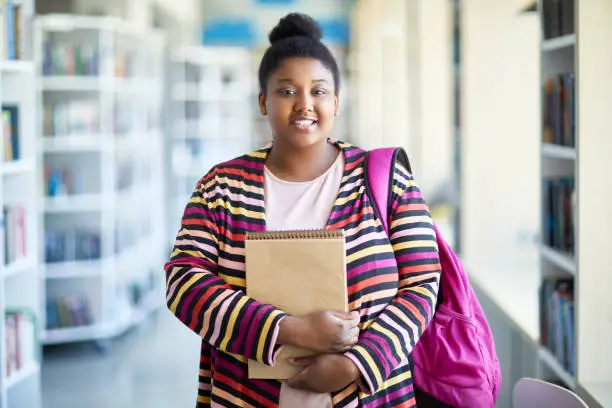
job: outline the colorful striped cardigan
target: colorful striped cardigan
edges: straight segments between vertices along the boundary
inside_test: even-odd
[[[186,207],[170,260],[165,265],[167,285],[167,305],[177,318],[202,338],[197,407],[278,407],[281,382],[271,380],[250,380],[247,374],[247,358],[271,365],[280,346],[274,344],[284,312],[245,296],[244,240],[246,231],[265,229],[264,195],[264,164],[271,145],[261,150],[215,166],[198,183]],[[411,373],[411,350],[430,320],[435,306],[440,274],[438,250],[429,211],[416,183],[400,165],[395,168],[392,190],[392,212],[390,216],[390,242],[375,214],[364,185],[364,151],[346,143],[329,140],[341,149],[345,159],[345,168],[339,192],[327,224],[328,229],[344,229],[346,233],[349,307],[361,313],[361,332],[358,344],[345,353],[362,371],[360,385],[354,384],[332,394],[334,407],[414,407],[415,401]]]

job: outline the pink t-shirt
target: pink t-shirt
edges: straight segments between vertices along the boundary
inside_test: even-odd
[[[337,158],[325,173],[313,180],[305,182],[292,182],[279,179],[266,168],[264,177],[266,226],[268,230],[317,229],[324,227],[330,215],[341,184],[344,167],[344,158],[340,152]],[[321,394],[292,389],[283,383],[281,388],[280,401],[280,408],[330,408],[333,407],[330,394]]]

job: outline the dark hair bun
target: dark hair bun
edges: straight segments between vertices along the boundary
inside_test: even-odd
[[[309,37],[316,40],[320,40],[322,37],[322,31],[318,23],[308,15],[299,13],[291,13],[280,19],[279,23],[273,28],[268,37],[271,43],[290,37],[301,36]]]

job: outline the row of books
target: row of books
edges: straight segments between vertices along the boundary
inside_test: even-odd
[[[102,251],[101,239],[101,235],[99,231],[93,231],[89,229],[82,229],[77,228],[73,229],[66,229],[62,230],[54,229],[45,229],[45,262],[50,263],[76,261],[93,260],[100,259]]]
[[[73,169],[57,166],[46,162],[44,169],[44,180],[45,178],[44,191],[45,195],[49,197],[54,197],[79,194],[83,192],[83,181],[82,172]]]
[[[543,213],[543,244],[550,247],[570,254],[574,254],[575,244],[574,234],[576,221],[574,198],[575,180],[572,178],[555,178],[543,180],[543,196],[544,200]]]
[[[4,264],[7,265],[12,263],[27,256],[27,239],[26,216],[26,210],[23,206],[17,205],[3,207],[2,215],[3,227]]]
[[[92,325],[93,321],[90,305],[86,296],[74,294],[56,298],[48,301],[46,305],[46,329],[53,329],[71,327]]]
[[[56,103],[46,103],[43,112],[43,127],[45,136],[68,135],[86,135],[100,133],[100,104],[95,100],[85,100],[81,99],[68,102]]]
[[[541,343],[555,356],[561,365],[572,375],[576,374],[575,352],[574,307],[574,281],[571,279],[551,279],[543,280],[540,290],[539,296],[540,318]]]
[[[77,169],[68,168],[64,166],[55,165],[50,163],[45,164],[44,178],[45,182],[44,189],[44,194],[49,197],[57,197],[84,194],[83,184],[88,180],[84,180],[82,172]],[[116,170],[115,191],[120,192],[126,191],[133,187],[136,179],[135,172],[135,168],[133,163],[121,163]]]
[[[45,262],[50,263],[95,260],[101,259],[102,253],[102,236],[100,231],[89,229],[76,227],[72,229],[65,228],[63,229],[56,229],[48,228],[45,232]],[[131,224],[126,226],[124,221],[115,230],[115,252],[116,254],[134,247],[142,239],[146,239],[151,233],[151,223],[144,218],[140,220],[136,219]]]
[[[75,44],[67,42],[53,41],[47,39],[44,43],[42,70],[44,76],[63,75],[96,76],[99,75],[99,65],[100,57],[97,46],[93,44]]]
[[[134,76],[135,68],[135,56],[132,52],[112,53],[105,57],[101,55],[98,44],[77,42],[62,41],[55,39],[47,39],[44,44],[44,52],[42,66],[43,75],[48,76],[98,76],[101,72],[101,67],[106,66],[110,66],[115,77],[130,77]],[[112,59],[111,65],[105,63],[107,59]]]
[[[4,330],[6,336],[5,340],[6,352],[6,373],[8,378],[38,360],[38,346],[36,325],[37,320],[36,316],[31,310],[23,308],[13,309],[5,309]]]
[[[94,319],[90,303],[85,295],[72,293],[67,295],[58,297],[48,301],[46,305],[46,327],[48,330],[65,328],[88,326],[94,324]],[[137,308],[141,306],[143,302],[151,293],[155,292],[163,291],[158,282],[160,280],[149,274],[145,280],[132,282],[124,286],[122,285],[116,294],[116,299],[113,303],[113,307],[117,313],[124,312],[132,308]],[[160,292],[160,296],[164,293]]]
[[[23,20],[22,4],[13,0],[2,0],[0,3],[0,54],[4,60],[18,60],[24,57]]]
[[[43,127],[45,136],[72,135],[88,135],[100,133],[101,129],[101,114],[99,101],[93,100],[86,100],[80,99],[68,102],[56,103],[49,103],[45,104],[43,112]],[[136,108],[133,104],[127,103],[115,103],[113,110],[113,133],[118,134],[126,134],[131,132],[136,126]],[[147,117],[145,121],[149,122],[151,118]]]
[[[575,16],[574,9],[574,0],[542,0],[543,16],[543,32],[545,40],[565,35],[572,34],[575,32],[574,21]]]
[[[21,159],[20,145],[19,108],[14,105],[2,105],[2,127],[3,159],[4,162],[9,162]]]
[[[549,143],[566,146],[575,147],[576,121],[576,108],[575,77],[574,73],[564,73],[546,78],[544,89],[544,104],[543,108],[544,128],[544,142]]]

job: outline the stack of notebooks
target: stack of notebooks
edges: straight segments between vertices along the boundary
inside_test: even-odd
[[[345,245],[344,230],[308,230],[306,231],[284,231],[248,232],[245,240],[246,260],[246,277],[247,295],[260,302],[271,305],[293,316],[303,316],[313,312],[327,310],[348,311]],[[287,362],[289,358],[308,356],[314,354],[310,351],[286,345],[280,352],[275,367],[249,360],[249,377],[256,379],[270,379],[285,380],[296,374],[301,369]]]

